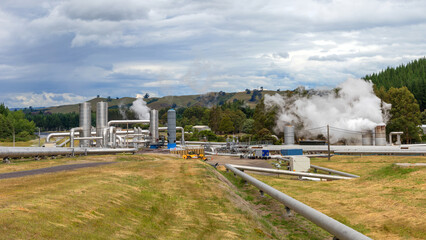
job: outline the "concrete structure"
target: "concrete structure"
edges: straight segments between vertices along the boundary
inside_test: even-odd
[[[309,158],[305,156],[291,156],[289,159],[290,166],[289,164],[290,169],[289,169],[290,171],[303,172],[308,172],[311,166],[310,163],[310,158]]]

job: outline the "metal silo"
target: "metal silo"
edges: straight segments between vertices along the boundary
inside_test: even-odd
[[[294,130],[294,126],[288,125],[284,127],[284,135],[285,145],[293,145],[294,143],[294,137],[295,139]]]
[[[151,144],[157,144],[159,140],[159,134],[158,127],[159,123],[158,116],[158,111],[154,109],[150,111],[150,128]]]
[[[373,134],[372,130],[367,130],[362,132],[362,145],[365,146],[369,146],[373,145]]]
[[[168,122],[167,124],[167,128],[168,134],[167,132],[168,138],[168,148],[175,148],[176,146],[176,113],[174,109],[169,109],[167,115]]]
[[[108,127],[108,103],[106,102],[99,102],[97,103],[96,120],[96,136],[99,137],[103,137],[103,133],[104,129]],[[97,147],[100,147],[102,141],[101,140],[97,140]],[[102,143],[104,148],[106,146],[106,142],[105,142],[103,143]]]
[[[386,125],[384,124],[380,124],[375,127],[375,145],[378,146],[386,146]]]
[[[84,102],[80,104],[79,115],[80,126],[82,129],[82,133],[79,137],[91,137],[91,104],[88,102]],[[90,140],[80,140],[80,146],[83,147],[89,147],[90,145]]]

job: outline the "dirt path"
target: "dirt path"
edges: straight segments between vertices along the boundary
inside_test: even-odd
[[[56,172],[61,171],[72,170],[81,168],[92,167],[114,163],[115,162],[95,162],[91,163],[74,164],[68,165],[63,165],[51,167],[37,169],[24,171],[20,171],[14,172],[4,173],[0,174],[0,179],[14,178],[27,176],[41,174]]]

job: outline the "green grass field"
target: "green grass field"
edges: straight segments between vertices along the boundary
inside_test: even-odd
[[[210,166],[196,159],[184,160],[168,155],[107,155],[70,158],[48,159],[37,161],[22,160],[0,165],[0,172],[20,171],[63,164],[102,161],[117,161],[113,164],[83,169],[16,178],[0,180],[0,239],[6,239],[287,239],[286,235],[269,221],[252,210],[252,206],[240,197],[240,192],[218,179],[222,176]],[[315,231],[312,236],[304,234],[303,237],[292,237],[292,239],[314,239]]]
[[[322,158],[312,159],[312,164],[360,175],[358,179],[321,182],[303,181],[297,180],[293,177],[283,176],[268,176],[251,173],[251,175],[294,198],[375,239],[425,239],[426,233],[426,167],[404,168],[394,166],[393,163],[400,162],[426,162],[426,157],[371,156],[334,156],[330,161]],[[243,190],[257,194],[253,186],[245,186]],[[252,195],[251,200],[257,202],[256,195]]]

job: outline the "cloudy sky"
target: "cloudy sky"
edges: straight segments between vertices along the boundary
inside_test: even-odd
[[[10,107],[47,106],[79,102],[93,98],[97,95],[115,97],[134,96],[148,92],[152,96],[178,95],[222,91],[228,92],[263,87],[267,89],[293,89],[301,85],[311,88],[333,87],[351,77],[358,78],[390,66],[395,66],[426,56],[426,1],[386,1],[378,0],[338,1],[321,0],[275,1],[262,0],[256,1],[241,0],[225,1],[220,0],[200,1],[182,0],[178,1],[146,0],[0,0],[0,101]]]

